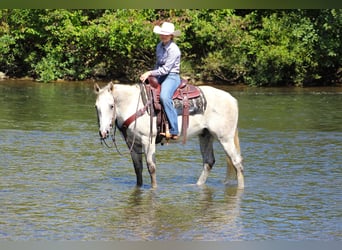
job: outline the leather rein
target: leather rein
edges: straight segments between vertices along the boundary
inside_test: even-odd
[[[130,124],[135,121],[140,117],[144,115],[147,112],[148,108],[152,103],[150,99],[146,101],[145,105],[142,108],[138,109],[140,102],[140,98],[139,98],[136,109],[136,112],[130,116],[130,117],[125,120],[121,127],[119,125],[117,122],[116,115],[116,110],[114,107],[113,112],[113,118],[115,121],[115,125],[111,137],[113,144],[115,147],[117,152],[121,155],[122,155],[118,149],[116,142],[115,136],[117,127],[120,130],[124,137],[126,144],[128,143],[127,140],[127,130]],[[139,84],[140,88],[140,96],[143,96],[144,92],[143,91],[143,84]],[[131,146],[129,152],[132,152],[135,140],[135,135],[134,133],[133,141]],[[109,146],[105,140],[106,139],[101,139],[101,143],[102,141],[108,148],[112,148],[114,146]],[[150,129],[151,129],[150,134],[152,134],[152,125]],[[136,127],[136,123],[134,128],[135,129]]]

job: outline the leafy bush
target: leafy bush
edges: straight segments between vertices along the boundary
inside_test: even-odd
[[[78,80],[94,78],[115,78],[138,81],[138,76],[144,71],[153,67],[155,60],[155,47],[159,39],[152,31],[154,25],[159,25],[163,20],[173,22],[184,34],[176,40],[182,52],[182,74],[202,81],[223,81],[230,84],[241,83],[258,86],[267,86],[292,85],[305,86],[311,84],[333,84],[340,81],[341,63],[341,35],[342,13],[341,9],[317,10],[252,10],[208,9],[194,10],[184,9],[136,10],[132,9],[104,10],[100,9],[88,10],[15,9],[9,10],[1,9],[0,17],[0,70],[12,77],[30,76],[40,81],[49,82],[57,79]]]
[[[310,75],[308,74],[307,69],[316,66],[312,59],[313,48],[317,40],[317,35],[312,25],[307,18],[298,18],[298,15],[282,13],[273,13],[272,15],[262,18],[261,29],[255,29],[251,31],[253,38],[248,55],[250,63],[247,66],[250,70],[246,78],[246,82],[252,85],[264,86],[265,85],[280,85],[293,83],[298,85],[302,84],[307,80],[312,80]]]

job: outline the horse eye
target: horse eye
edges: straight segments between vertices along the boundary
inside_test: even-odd
[[[114,109],[114,105],[110,105],[110,109],[113,110]]]

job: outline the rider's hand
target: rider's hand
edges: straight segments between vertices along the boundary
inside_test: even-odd
[[[150,73],[152,72],[148,71],[144,73],[140,76],[140,80],[143,82],[145,82],[145,80],[152,74]]]

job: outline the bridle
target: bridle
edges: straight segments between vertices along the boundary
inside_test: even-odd
[[[109,146],[105,138],[101,138],[101,140],[100,138],[101,144],[105,144],[107,148],[113,148],[114,145],[117,152],[118,154],[119,152],[119,155],[123,156],[121,152],[119,151],[116,141],[116,136],[115,138],[116,130],[116,126],[115,124],[112,134],[110,135],[112,143],[112,144],[113,145]]]
[[[112,143],[111,147],[108,143],[107,144],[106,138],[100,138],[101,144],[105,144],[107,148],[113,148],[114,145],[116,150],[122,157],[122,153],[119,150],[116,141],[116,136],[115,138],[117,128],[120,130],[124,137],[125,143],[129,146],[128,144],[126,130],[128,126],[126,128],[125,126],[128,120],[132,119],[133,117],[134,122],[139,117],[145,113],[149,104],[149,102],[141,109],[139,109],[140,101],[141,98],[138,98],[137,106],[136,107],[136,111],[130,118],[126,120],[121,128],[119,126],[117,122],[116,115],[116,110],[115,99],[113,93],[111,93],[111,94],[113,98],[113,106],[112,111],[113,109],[112,120],[112,125],[113,129],[110,129],[110,135]],[[135,143],[136,137],[136,133],[134,133],[132,142],[130,147],[129,148],[129,152],[132,152]],[[140,89],[140,96],[142,96],[143,92],[143,85],[139,83]],[[135,122],[134,126],[133,130],[137,129],[136,128],[137,122]],[[98,124],[99,126],[99,121],[98,110],[97,113]]]
[[[117,124],[116,123],[116,109],[115,100],[113,95],[111,92],[111,95],[113,99],[112,117],[112,127],[115,129],[110,129],[110,135],[109,135],[111,139],[112,143],[112,145],[109,145],[106,140],[106,138],[100,138],[101,145],[103,145],[103,144],[108,148],[113,148],[114,145],[116,150],[122,157],[122,155],[118,148],[116,141],[116,136],[115,138]],[[100,126],[100,122],[98,110],[97,111],[97,118],[98,126]]]

